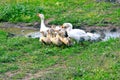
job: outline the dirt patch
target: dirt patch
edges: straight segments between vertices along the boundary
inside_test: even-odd
[[[104,27],[98,26],[89,26],[91,27],[87,26],[85,27],[81,27],[81,29],[85,30],[87,32],[93,32],[102,31],[106,31],[115,32],[120,30],[120,27],[116,26],[108,26]]]
[[[37,78],[42,77],[47,74],[52,73],[55,71],[53,70],[57,68],[58,70],[58,68],[61,69],[61,68],[64,69],[67,67],[65,65],[61,65],[57,64],[53,66],[43,70],[41,70],[34,74],[28,73],[26,77],[21,80],[30,80],[34,78]]]
[[[15,75],[19,73],[19,71],[15,71],[13,72],[7,72],[5,73],[6,77],[9,77],[10,78]]]

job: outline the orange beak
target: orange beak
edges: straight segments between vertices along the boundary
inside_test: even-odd
[[[39,13],[37,15],[39,18],[41,14]]]
[[[61,27],[64,28],[63,24]]]

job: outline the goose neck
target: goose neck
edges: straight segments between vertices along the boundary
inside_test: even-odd
[[[72,30],[73,29],[69,28],[66,30],[68,32]]]
[[[41,28],[44,28],[45,26],[44,19],[41,19]]]
[[[41,20],[41,25],[45,25],[44,22],[44,20]]]

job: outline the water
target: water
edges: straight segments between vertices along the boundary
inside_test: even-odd
[[[111,38],[120,38],[120,32],[104,32],[105,36],[106,37],[102,40],[105,41]]]
[[[25,37],[34,38],[40,38],[41,36],[41,35],[39,31],[37,32],[32,32],[25,35]]]
[[[0,29],[5,31],[16,35],[17,36],[23,36],[33,38],[39,38],[40,37],[40,33],[38,29],[33,28],[29,28],[23,27],[25,28],[15,27],[0,27]]]

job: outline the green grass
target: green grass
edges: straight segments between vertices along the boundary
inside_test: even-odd
[[[120,44],[120,39],[111,39],[105,42],[89,43],[91,42],[84,42],[83,45],[79,44],[77,44],[71,47],[67,47],[63,46],[64,47],[59,47],[52,45],[44,45],[39,42],[38,39],[25,38],[23,37],[7,38],[7,33],[2,31],[0,31],[1,40],[0,47],[0,79],[21,79],[26,78],[29,74],[33,76],[35,74],[40,75],[39,72],[41,72],[41,76],[36,76],[30,78],[34,80],[39,79],[47,80],[46,79],[54,80],[52,79],[56,80],[60,79],[61,80],[92,80],[90,79],[99,80],[103,80],[107,79],[111,80],[119,80],[120,64],[120,45],[116,45],[119,44]]]
[[[87,1],[89,0],[70,0],[65,1],[57,0],[35,0],[37,1],[31,0],[27,2],[27,0],[13,0],[15,1],[6,0],[6,4],[4,1],[1,1],[0,12],[0,21],[20,22],[34,22],[39,21],[39,18],[35,15],[38,13],[43,13],[45,15],[45,19],[54,18],[49,24],[63,24],[65,22],[69,22],[73,23],[74,26],[78,26],[79,27],[87,25],[88,26],[106,26],[111,24],[112,25],[119,26],[120,24],[119,20],[120,15],[120,11],[119,4],[115,4],[106,2],[102,2],[98,3],[94,1],[96,0]]]
[[[82,44],[76,44],[70,47],[64,46],[58,47],[54,45],[45,45],[41,43],[40,43],[38,39],[34,39],[22,37],[18,37],[12,38],[8,37],[8,33],[4,32],[5,31],[0,30],[0,80],[13,80],[24,79],[28,80],[29,77],[33,80],[88,80],[119,80],[120,78],[120,39],[111,39],[107,41],[103,42],[94,42],[96,43],[85,42]],[[106,26],[111,24],[112,25],[119,26],[120,24],[119,20],[120,15],[120,11],[119,4],[106,3],[104,2],[97,3],[93,0],[90,1],[86,0],[63,0],[65,1],[57,0],[29,0],[29,2],[26,1],[28,0],[8,0],[4,1],[0,1],[0,21],[2,22],[6,21],[18,23],[16,22],[33,22],[40,21],[40,20],[36,15],[37,13],[41,13],[45,14],[45,16],[46,20],[50,18],[55,18],[48,24],[62,24],[65,22],[70,22],[75,26],[80,27],[84,25],[91,26]]]

